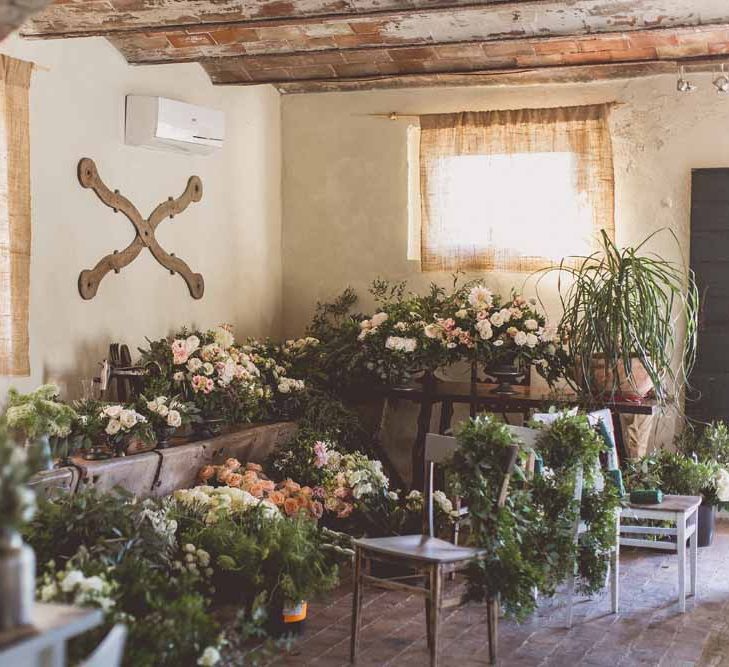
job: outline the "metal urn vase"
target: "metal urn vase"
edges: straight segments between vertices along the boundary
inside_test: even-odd
[[[33,549],[24,543],[20,535],[17,531],[9,529],[0,530],[0,632],[23,626],[31,625],[33,607],[35,595],[35,573],[36,568],[35,555]]]

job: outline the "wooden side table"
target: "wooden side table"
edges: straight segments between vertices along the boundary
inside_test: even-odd
[[[66,641],[100,625],[103,621],[102,610],[82,608],[67,605],[36,603],[33,612],[33,629],[21,639],[17,639],[17,633],[0,633],[0,667],[66,667]]]
[[[698,545],[696,532],[697,528],[698,510],[703,498],[696,496],[666,495],[660,504],[642,505],[629,503],[622,509],[621,520],[625,518],[663,521],[673,523],[676,527],[661,527],[634,525],[620,525],[620,533],[619,542],[620,546],[631,546],[677,552],[678,558],[678,584],[679,606],[682,613],[686,611],[686,570],[687,540],[690,563],[690,595],[695,596],[697,592],[697,565]],[[675,541],[667,540],[646,539],[646,536],[661,537],[675,537]]]

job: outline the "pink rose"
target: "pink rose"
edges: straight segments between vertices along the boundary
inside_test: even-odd
[[[173,356],[173,363],[176,365],[180,365],[186,363],[189,357],[189,354],[186,345],[185,341],[181,339],[175,339],[171,345],[171,349]]]

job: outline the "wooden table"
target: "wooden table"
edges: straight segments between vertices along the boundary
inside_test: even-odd
[[[637,414],[650,415],[658,412],[657,403],[652,400],[608,400],[600,402],[587,400],[574,394],[545,392],[528,386],[514,386],[515,395],[494,394],[495,384],[480,383],[435,381],[414,385],[386,388],[385,397],[413,401],[421,404],[417,425],[417,433],[412,453],[412,488],[421,488],[424,480],[424,455],[425,437],[430,428],[433,407],[440,403],[442,407],[438,433],[444,433],[450,426],[453,414],[453,407],[456,403],[469,404],[472,417],[481,410],[503,414],[520,413],[527,419],[534,411],[546,411],[550,406],[565,407],[580,407],[586,409],[609,408],[612,414],[617,447],[621,461],[627,457],[620,421],[620,414]]]
[[[685,578],[687,550],[686,545],[688,540],[689,546],[688,553],[690,561],[690,594],[695,596],[697,591],[697,551],[698,541],[696,533],[697,527],[698,509],[702,501],[700,496],[692,496],[665,495],[661,503],[649,505],[633,504],[626,498],[627,504],[621,511],[621,519],[649,520],[664,521],[674,524],[676,527],[660,527],[640,525],[620,525],[619,545],[674,551],[678,554],[678,582],[679,606],[681,613],[686,611],[686,585]],[[656,540],[655,537],[668,537],[668,540]],[[640,536],[649,536],[655,539],[648,539]]]
[[[17,639],[17,631],[6,633],[0,633],[0,667],[66,667],[66,642],[70,639],[102,624],[104,614],[98,609],[90,609],[58,604],[35,603],[33,614],[33,629],[21,639]]]

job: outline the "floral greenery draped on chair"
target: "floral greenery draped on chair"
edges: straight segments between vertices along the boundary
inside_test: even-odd
[[[591,238],[602,228],[612,239],[614,227],[614,180],[612,148],[608,124],[609,104],[588,106],[468,112],[420,116],[421,264],[424,271],[475,270],[533,271],[557,262],[563,257],[591,249]],[[497,179],[510,169],[511,164],[533,172],[535,182],[525,184],[522,177],[517,187],[511,187],[513,182],[483,182],[484,178]],[[550,177],[556,167],[560,170],[562,199],[557,200],[552,187],[535,194],[535,187]],[[530,214],[524,203],[536,196],[552,199],[539,202],[539,227],[529,230]],[[549,228],[549,235],[528,232],[543,231],[551,216],[560,223],[558,228]],[[565,214],[554,206],[558,201],[568,208]]]

